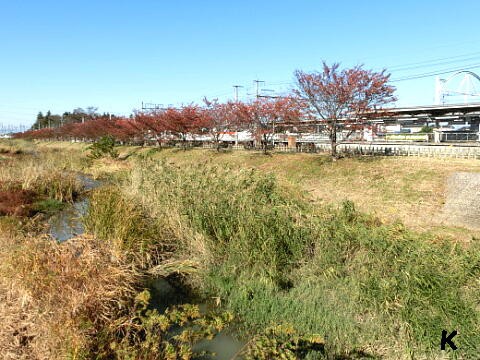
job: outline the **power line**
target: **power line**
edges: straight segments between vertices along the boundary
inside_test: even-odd
[[[430,67],[432,67],[444,65],[457,64],[468,61],[476,60],[480,59],[480,51],[471,53],[440,58],[416,62],[401,64],[387,68],[387,70],[397,72],[395,73]],[[452,69],[451,68],[443,69],[398,77],[391,80],[391,82],[397,82],[420,79],[433,76],[446,74],[458,71],[472,69],[480,67],[480,63],[475,63]],[[256,79],[254,81],[255,91],[255,95],[257,98],[261,96],[260,91],[260,84],[266,81]],[[270,85],[277,86],[288,85],[292,86],[296,85],[294,81],[281,81],[277,82],[269,83]],[[238,101],[238,88],[244,87],[240,85],[234,85],[234,98]],[[231,92],[222,92],[211,96],[214,97],[227,95]]]
[[[446,65],[453,64],[461,62],[475,60],[480,59],[480,56],[472,56],[475,55],[480,55],[480,52],[476,52],[472,53],[447,57],[416,62],[396,65],[391,67],[387,67],[387,71],[392,71],[399,72],[404,71],[433,66]],[[271,85],[295,85],[295,83],[291,81],[282,81],[278,82],[268,83]],[[434,75],[438,72],[446,73],[456,71],[459,71],[463,69],[454,70],[450,70],[447,72],[447,70],[437,70],[431,73]],[[405,78],[421,76],[425,74],[421,73],[416,75],[404,75]],[[473,65],[466,65],[468,69],[473,68],[478,66],[475,64]],[[403,81],[403,76],[400,80],[394,80],[397,81]],[[453,61],[452,59],[458,59]],[[452,61],[445,61],[450,60]]]
[[[428,77],[439,75],[447,74],[450,73],[464,70],[468,70],[480,67],[480,63],[476,63],[478,64],[473,64],[459,68],[455,69],[447,69],[430,72],[419,74],[408,76],[403,77],[395,79],[392,79],[391,82],[397,82],[409,80],[413,80]]]
[[[391,71],[400,72],[418,69],[422,68],[440,66],[453,64],[457,64],[468,61],[476,60],[480,60],[480,56],[475,56],[477,57],[464,58],[466,59],[449,61],[437,62],[431,62],[420,65],[407,67],[397,68],[387,68],[388,71]]]
[[[458,59],[451,62],[458,62],[465,61],[469,60],[473,58],[477,58],[480,56],[480,52],[475,52],[471,53],[446,57],[415,62],[403,64],[395,65],[388,67],[387,66],[388,70],[398,70],[409,69],[412,67],[423,65],[427,66],[431,64],[433,66],[437,63],[441,62],[442,63],[454,59]]]

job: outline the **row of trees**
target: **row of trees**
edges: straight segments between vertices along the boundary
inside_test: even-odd
[[[364,69],[360,66],[341,70],[338,64],[328,65],[323,62],[323,69],[319,72],[295,71],[296,87],[289,96],[276,98],[260,98],[247,102],[231,102],[221,103],[216,100],[205,99],[202,106],[193,104],[177,108],[168,108],[161,111],[146,112],[137,112],[129,118],[112,118],[108,116],[95,116],[81,122],[70,122],[56,128],[48,127],[17,134],[17,137],[59,139],[75,138],[89,140],[94,140],[107,135],[124,142],[150,140],[154,140],[160,145],[170,140],[185,142],[197,135],[209,135],[219,149],[222,134],[228,131],[249,130],[259,141],[265,150],[273,134],[292,126],[299,126],[313,121],[320,125],[320,130],[328,134],[331,144],[332,156],[336,157],[338,132],[342,132],[344,139],[354,132],[362,129],[369,120],[382,114],[385,105],[395,100],[393,87],[388,84],[389,76],[385,71],[379,72]]]
[[[111,136],[118,141],[126,142],[152,140],[156,141],[160,146],[169,141],[176,140],[185,143],[199,135],[208,135],[219,149],[222,135],[228,131],[238,131],[247,130],[261,138],[260,142],[265,149],[274,131],[271,127],[276,123],[299,123],[302,119],[301,104],[295,99],[291,97],[272,99],[259,99],[249,102],[232,102],[220,103],[216,100],[210,101],[204,98],[204,105],[202,106],[192,104],[178,108],[168,108],[162,111],[142,112],[136,112],[132,117],[128,118],[98,116],[87,121],[81,122],[73,122],[57,127],[48,127],[17,134],[16,137],[42,139],[70,139],[95,140],[104,136]]]

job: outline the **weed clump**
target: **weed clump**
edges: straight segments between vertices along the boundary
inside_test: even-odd
[[[207,164],[201,167],[191,165],[181,169],[171,165],[146,160],[133,170],[131,185],[131,192],[158,217],[173,217],[182,223],[182,228],[188,228],[202,238],[210,256],[212,269],[218,267],[236,268],[241,264],[253,274],[261,275],[278,285],[288,280],[284,277],[301,259],[311,239],[311,228],[304,224],[309,221],[300,215],[305,205],[285,195],[273,177],[252,170],[236,171]],[[188,240],[184,236],[183,240],[186,248]]]
[[[87,148],[90,152],[89,157],[93,159],[98,159],[103,157],[108,156],[112,158],[117,158],[119,154],[115,148],[115,139],[111,136],[102,136],[99,140],[95,141],[92,145]]]
[[[119,187],[113,185],[100,188],[91,193],[89,207],[84,222],[87,232],[94,234],[98,238],[107,242],[116,253],[118,257],[129,259],[145,269],[153,266],[172,254],[172,241],[168,237],[158,220],[148,215],[137,201],[121,191]]]

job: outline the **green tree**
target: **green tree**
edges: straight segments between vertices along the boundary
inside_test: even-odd
[[[426,125],[422,127],[420,131],[422,133],[432,133],[434,128],[427,125]]]
[[[37,115],[35,123],[32,125],[32,129],[40,129],[41,127],[41,125],[44,119],[44,116],[42,112],[40,111]]]

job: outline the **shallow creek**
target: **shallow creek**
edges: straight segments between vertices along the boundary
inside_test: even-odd
[[[78,174],[77,177],[79,181],[83,184],[84,194],[77,198],[73,204],[67,206],[49,219],[49,235],[54,239],[60,242],[68,240],[84,233],[84,227],[82,219],[87,212],[89,203],[88,192],[102,185],[102,182],[93,179],[82,174]]]
[[[89,204],[88,192],[102,185],[102,181],[98,181],[79,173],[78,178],[82,183],[86,194],[79,197],[73,204],[69,205],[51,217],[49,221],[49,234],[55,240],[61,242],[66,241],[84,233],[84,227],[82,219],[87,212]],[[160,313],[164,312],[168,307],[186,303],[197,304],[202,312],[206,311],[208,307],[207,303],[195,300],[185,292],[169,283],[165,278],[153,278],[148,281],[148,286],[151,292],[152,298],[152,307],[156,308]],[[202,357],[202,359],[211,359],[226,360],[233,359],[246,342],[238,339],[232,334],[227,331],[223,331],[211,340],[203,340],[194,346],[194,351],[199,352],[205,351],[216,354],[215,356]]]

